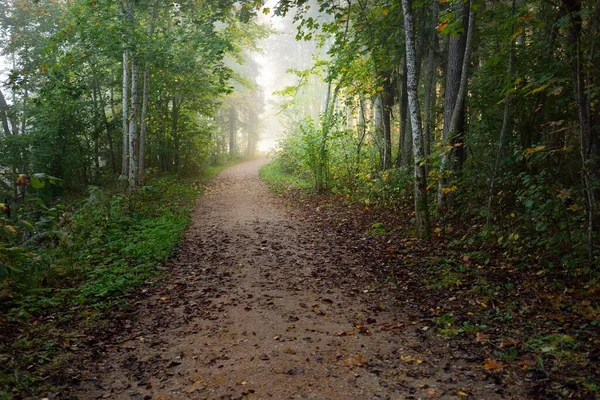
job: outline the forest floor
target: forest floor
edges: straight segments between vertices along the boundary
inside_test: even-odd
[[[493,300],[484,305],[473,292],[445,287],[432,291],[424,284],[418,268],[432,251],[409,237],[393,238],[377,230],[365,233],[376,216],[363,214],[357,208],[314,198],[305,201],[290,193],[277,197],[257,175],[265,159],[233,166],[215,178],[197,204],[190,227],[176,256],[165,265],[167,273],[159,284],[139,292],[128,308],[117,311],[109,320],[86,331],[84,344],[63,374],[77,384],[61,393],[50,394],[53,398],[166,399],[294,399],[452,399],[463,398],[486,399],[559,398],[576,392],[559,379],[554,381],[525,343],[526,339],[494,327],[461,322],[463,316],[475,314],[469,310],[497,308]],[[556,342],[544,344],[548,353],[562,346]],[[561,368],[568,368],[573,359],[566,355]],[[519,325],[511,332],[533,333]],[[594,351],[578,356],[595,357]]]

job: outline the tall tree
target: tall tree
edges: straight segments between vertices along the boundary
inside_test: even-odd
[[[416,226],[419,237],[426,239],[430,237],[430,225],[429,212],[427,198],[427,191],[426,172],[424,164],[424,155],[421,122],[421,113],[418,95],[417,72],[417,52],[415,46],[415,36],[414,19],[412,11],[412,0],[402,0],[402,7],[404,14],[404,23],[406,50],[407,80],[407,89],[411,122],[413,146],[414,164],[414,189]]]

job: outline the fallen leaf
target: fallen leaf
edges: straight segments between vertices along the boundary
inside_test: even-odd
[[[489,358],[485,360],[484,365],[484,369],[485,369],[491,372],[499,372],[503,370],[504,368],[504,364],[500,361]]]
[[[415,358],[409,355],[405,355],[407,356],[401,356],[400,358],[403,362],[410,363],[416,362],[418,364],[422,364],[423,362],[422,360]]]
[[[364,365],[368,363],[368,359],[363,355],[361,354],[357,354],[355,355],[350,357],[344,360],[343,363],[346,366],[360,366]]]
[[[506,337],[501,340],[500,347],[503,348],[511,347],[516,345],[519,344],[519,340],[514,338]]]
[[[479,343],[485,343],[489,341],[490,335],[482,332],[478,332],[476,335],[476,341]]]

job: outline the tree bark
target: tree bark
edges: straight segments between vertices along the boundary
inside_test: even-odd
[[[139,63],[138,56],[134,55],[132,58],[131,94],[131,113],[129,123],[129,152],[130,156],[129,163],[129,186],[130,190],[135,190],[137,187],[139,146],[138,125],[140,114],[139,81]]]
[[[129,69],[128,52],[126,49],[123,54],[123,76],[122,99],[122,127],[123,131],[122,138],[122,156],[121,175],[124,177],[128,176],[129,154],[129,112],[128,108],[129,100]]]
[[[427,184],[425,167],[423,163],[424,159],[423,142],[421,128],[421,119],[418,95],[417,64],[417,57],[415,45],[414,17],[413,19],[411,0],[402,0],[402,4],[404,15],[404,21],[406,50],[407,72],[407,90],[411,120],[412,133],[413,137],[414,169],[415,180],[414,184],[415,190],[415,216],[417,232],[420,238],[427,239],[430,237],[430,224],[426,188]]]
[[[451,170],[450,161],[453,154],[453,149],[449,148],[454,135],[461,134],[458,131],[459,125],[464,125],[464,106],[466,95],[468,76],[468,66],[472,45],[472,41],[474,29],[474,8],[468,5],[468,19],[466,25],[466,39],[464,43],[464,51],[462,57],[459,57],[463,47],[458,38],[455,40],[451,39],[449,55],[448,76],[445,97],[445,106],[444,131],[442,142],[445,150],[441,157],[440,168],[440,178],[438,182],[437,211],[438,217],[440,217],[446,205],[446,189],[453,171]],[[456,81],[456,72],[460,70],[459,79],[460,80]],[[460,68],[457,67],[460,61]],[[458,81],[458,87],[455,85]]]
[[[8,109],[9,107],[1,90],[0,91],[0,117],[5,135],[9,136],[13,134],[12,133],[9,126],[8,119],[8,113],[9,113]]]
[[[424,118],[423,122],[424,126],[424,141],[425,155],[429,156],[431,152],[432,134],[435,123],[435,116],[434,112],[436,80],[436,58],[438,43],[438,39],[436,30],[436,26],[438,22],[439,6],[438,0],[432,0],[432,12],[430,29],[431,37],[427,59],[427,71],[425,83],[424,112]]]
[[[233,156],[237,151],[237,124],[238,120],[236,108],[232,105],[229,111],[229,154]]]
[[[150,84],[150,54],[147,52],[145,63],[143,82],[142,108],[141,115],[141,125],[140,129],[139,146],[138,177],[140,185],[145,181],[145,167],[146,139],[148,127],[148,108]],[[154,2],[150,24],[148,31],[150,40],[152,41],[158,12],[158,2]]]
[[[402,73],[401,88],[399,88],[399,96],[400,100],[399,109],[399,136],[398,151],[396,161],[397,166],[400,167],[406,165],[403,153],[405,151],[407,134],[406,130],[408,118],[407,115],[408,104],[407,83],[407,73],[406,60],[404,59],[402,63],[403,72]]]

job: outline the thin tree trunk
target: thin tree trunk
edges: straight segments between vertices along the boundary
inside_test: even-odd
[[[380,158],[380,167],[385,170],[385,154],[384,131],[385,131],[383,109],[383,103],[382,94],[378,93],[375,97],[373,104],[374,137],[378,150]]]
[[[122,157],[121,174],[124,178],[128,176],[129,154],[129,112],[128,108],[129,100],[129,59],[128,50],[123,51],[123,65],[122,108],[122,127],[123,131],[122,142]]]
[[[9,136],[13,134],[12,133],[9,126],[8,119],[9,108],[4,96],[1,90],[0,91],[0,118],[2,122],[2,125],[5,135]]]
[[[447,150],[442,155],[440,166],[440,178],[438,182],[437,213],[439,218],[445,206],[447,185],[449,181],[450,167],[450,160],[453,154],[452,149],[447,149],[452,140],[453,135],[457,133],[460,120],[464,115],[463,108],[466,96],[468,76],[468,66],[472,45],[472,41],[474,29],[474,7],[469,7],[467,30],[464,55],[462,58],[462,62],[459,87],[455,97],[451,93],[447,93],[446,98],[452,101],[451,97],[455,98],[450,110],[445,110],[450,117],[445,131],[445,137],[443,137],[443,145]]]
[[[402,79],[402,86],[399,91],[400,95],[399,128],[399,139],[398,152],[397,156],[396,161],[398,167],[403,166],[405,160],[402,153],[406,150],[406,139],[405,139],[407,135],[406,130],[408,118],[407,115],[408,104],[407,85],[407,74],[406,59],[402,63],[403,68]]]
[[[115,156],[113,140],[111,133],[110,125],[106,113],[106,102],[98,84],[98,97],[100,105],[101,110],[101,114],[107,138],[108,145],[109,147],[110,157],[113,174],[117,174],[116,156]],[[115,116],[113,113],[113,119]]]
[[[593,73],[584,74],[582,70],[582,57],[581,40],[583,25],[581,13],[582,5],[580,0],[562,0],[562,5],[569,15],[570,22],[568,38],[569,46],[568,50],[571,63],[571,71],[573,76],[575,97],[577,102],[580,127],[580,153],[582,164],[582,176],[586,198],[587,239],[588,261],[591,266],[595,264],[595,252],[594,229],[596,218],[596,193],[598,182],[598,165],[600,161],[597,152],[600,145],[597,131],[598,127],[593,123],[600,118],[594,112],[592,102],[586,88],[594,86],[596,78]],[[596,45],[594,36],[592,43],[586,62],[592,65],[595,58]],[[597,26],[593,25],[591,35],[597,35]],[[600,0],[596,6],[596,18],[600,11]]]
[[[129,170],[129,186],[130,190],[134,190],[137,188],[139,144],[138,129],[138,123],[140,111],[139,80],[139,64],[138,55],[133,55],[132,60],[131,95],[131,114],[129,124],[129,150],[130,155]]]
[[[148,127],[148,108],[150,84],[150,54],[147,52],[144,71],[143,86],[142,108],[141,117],[141,124],[139,142],[139,152],[138,177],[141,184],[145,181],[145,167],[146,139]],[[148,31],[150,40],[153,39],[154,30],[158,12],[158,2],[156,1],[153,6],[152,13],[152,17]]]
[[[402,0],[404,19],[406,50],[407,72],[407,89],[413,137],[413,142],[415,186],[415,216],[417,232],[420,238],[427,239],[430,237],[430,224],[426,188],[427,184],[425,167],[423,163],[424,156],[422,135],[421,128],[421,119],[418,95],[417,64],[417,53],[415,47],[415,40],[414,21],[412,10],[411,0]]]
[[[489,230],[492,217],[493,207],[496,191],[496,183],[497,177],[500,171],[500,163],[503,152],[509,125],[510,109],[512,95],[509,93],[504,100],[503,120],[500,134],[498,142],[498,146],[491,178],[490,182],[487,208],[486,225]],[[511,32],[509,48],[509,56],[507,76],[507,81],[512,84],[512,80],[514,57],[514,40],[512,37],[514,30],[514,23]],[[512,2],[512,8],[511,17],[514,17],[516,5],[514,0]]]
[[[237,150],[237,111],[233,105],[230,107],[229,114],[229,154],[233,156],[236,154]]]
[[[181,102],[176,95],[172,101],[172,135],[174,139],[175,150],[174,159],[174,168],[175,172],[179,172],[180,156],[180,139],[178,131],[178,125],[179,111]]]
[[[430,42],[430,46],[427,58],[427,72],[425,84],[424,111],[424,139],[425,155],[429,156],[431,152],[432,135],[433,127],[435,123],[435,118],[431,118],[434,111],[433,107],[434,101],[436,82],[436,56],[438,44],[437,32],[435,28],[438,22],[439,6],[438,0],[432,0],[432,12],[430,30],[432,37]]]

